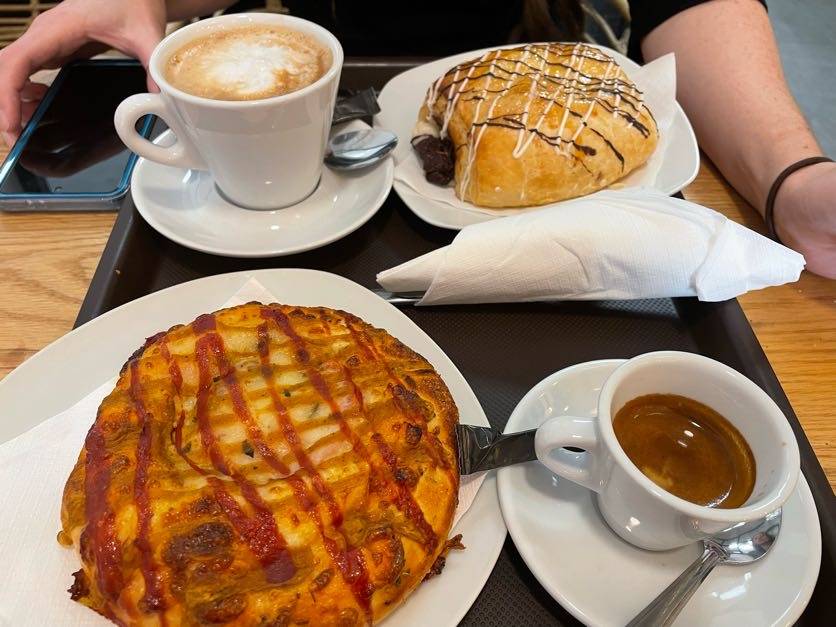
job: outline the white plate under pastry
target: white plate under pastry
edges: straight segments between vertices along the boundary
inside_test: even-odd
[[[293,206],[275,210],[250,210],[232,204],[219,194],[208,172],[175,168],[144,159],[138,161],[132,176],[131,189],[134,203],[138,211],[149,224],[163,235],[179,244],[200,251],[229,257],[267,257],[287,255],[317,248],[338,240],[359,228],[375,214],[388,196],[393,180],[393,161],[389,158],[370,168],[351,172],[337,172],[325,166],[317,189],[307,198]],[[338,128],[338,132],[368,128],[364,122],[357,120]],[[154,142],[163,145],[173,144],[174,137],[170,130],[160,135]]]
[[[395,76],[384,87],[378,99],[382,111],[375,117],[375,126],[388,129],[397,134],[399,142],[394,154],[396,166],[409,156],[412,149],[410,142],[419,111],[430,85],[451,67],[479,56],[490,49],[518,47],[520,43],[462,53],[419,66]],[[699,169],[699,150],[692,127],[680,105],[676,103],[671,126],[666,130],[665,153],[659,171],[652,177],[641,167],[614,184],[613,187],[651,187],[669,195],[679,192],[694,179]],[[493,213],[488,209],[471,210],[459,208],[426,196],[396,178],[393,187],[406,205],[419,217],[430,224],[444,228],[459,230],[466,226],[503,216],[506,212]],[[628,76],[640,67],[637,63],[607,47],[595,45],[615,59]],[[454,191],[451,187],[436,190],[455,198]],[[514,209],[514,212],[535,210],[543,207]]]
[[[499,469],[498,480],[501,507],[510,535],[528,567],[548,592],[575,617],[591,626],[623,626],[685,569],[701,552],[696,544],[672,551],[654,552],[635,548],[614,534],[599,515],[591,492],[563,478],[558,478],[537,462]],[[747,566],[718,566],[700,587],[673,625],[680,626],[720,627],[790,625],[800,616],[811,596],[817,580],[821,557],[821,533],[816,509],[807,481],[801,476],[797,488],[783,508],[783,520],[780,535],[769,556]],[[539,382],[519,403],[507,423],[506,432],[535,428],[555,415],[596,416],[599,390],[610,373],[625,360],[604,360],[580,364],[560,371]]]
[[[429,360],[447,384],[464,423],[488,426],[488,421],[474,393],[458,369],[433,340],[403,313],[357,283],[333,274],[303,269],[271,269],[218,275],[192,281],[150,294],[106,313],[63,336],[23,363],[0,382],[0,405],[4,418],[0,423],[0,445],[71,406],[116,374],[128,356],[150,335],[219,308],[253,276],[280,302],[309,306],[320,305],[352,312],[371,324],[383,328]],[[389,627],[420,625],[454,626],[463,617],[480,592],[492,570],[505,539],[505,528],[499,508],[494,473],[490,473],[469,509],[454,527],[453,533],[462,533],[467,549],[449,555],[443,574],[421,584],[385,622]],[[13,624],[4,620],[4,612],[20,600],[20,594],[36,594],[39,601],[28,603],[25,610],[30,625],[49,624],[38,618],[46,605],[59,603],[61,620],[51,625],[111,625],[102,617],[72,601],[65,591],[70,579],[69,573],[77,567],[77,556],[72,559],[73,568],[56,580],[48,568],[71,553],[53,541],[46,545],[61,553],[44,560],[28,554],[15,569],[13,586],[0,586],[0,625]],[[59,509],[63,484],[36,487],[38,491],[55,491],[55,515],[44,522],[33,519],[33,526],[43,525],[51,541],[60,527]],[[7,529],[0,539],[0,555],[5,541],[13,542],[14,529]]]

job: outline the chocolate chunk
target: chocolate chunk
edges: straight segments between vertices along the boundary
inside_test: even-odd
[[[453,144],[449,139],[442,139],[426,135],[420,135],[412,139],[412,145],[422,163],[426,178],[429,182],[441,186],[445,186],[453,179],[455,162]]]

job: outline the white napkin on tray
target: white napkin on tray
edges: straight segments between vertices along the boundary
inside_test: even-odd
[[[635,70],[625,70],[626,74],[632,79],[644,94],[645,101],[653,114],[659,130],[659,139],[656,149],[645,164],[627,176],[611,185],[610,189],[655,187],[658,174],[662,167],[669,142],[669,131],[677,108],[676,101],[676,67],[674,54],[670,53],[651,62]],[[464,211],[492,215],[512,215],[524,211],[535,210],[539,207],[509,209],[483,208],[461,200],[456,196],[452,186],[443,187],[428,182],[425,177],[423,167],[414,150],[410,149],[404,159],[395,168],[395,179],[424,197]],[[557,206],[567,201],[559,201],[542,207]]]
[[[392,292],[426,292],[419,305],[441,304],[557,300],[614,300],[686,296],[696,296],[705,301],[725,300],[755,289],[796,281],[805,264],[803,256],[701,205],[647,190],[607,190],[553,207],[467,226],[449,245],[377,274],[379,285]]]
[[[73,406],[0,446],[0,558],[5,574],[0,585],[0,627],[16,627],[20,625],[68,626],[73,625],[111,625],[107,620],[71,600],[66,590],[72,582],[71,573],[80,568],[80,561],[75,549],[62,548],[55,539],[61,527],[60,512],[64,485],[74,465],[101,402],[116,384],[115,376]],[[251,279],[223,306],[231,306],[252,301],[268,303],[276,300],[257,280]],[[463,478],[454,525],[471,505],[484,478],[483,473]]]

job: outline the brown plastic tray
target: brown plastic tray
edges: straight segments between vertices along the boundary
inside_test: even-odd
[[[810,603],[798,625],[829,625],[836,615],[834,559],[836,555],[836,503],[828,481],[774,373],[736,300],[704,304],[692,298],[619,302],[579,302],[415,308],[404,308],[404,312],[430,335],[453,360],[473,388],[493,426],[503,428],[513,408],[530,388],[550,373],[579,362],[608,358],[627,358],[652,350],[683,350],[707,355],[737,369],[761,386],[782,409],[796,434],[801,452],[802,469],[810,485],[821,519],[823,551],[819,580]],[[193,251],[171,242],[150,228],[137,213],[129,197],[122,207],[76,321],[78,326],[113,308],[154,291],[197,278],[233,271],[277,267],[305,267],[337,273],[367,287],[375,287],[375,273],[449,243],[456,233],[422,223],[392,192],[376,216],[354,233],[326,247],[297,255],[257,260],[223,258]],[[508,537],[488,582],[461,624],[465,625],[570,625],[579,624],[537,583]],[[343,73],[343,88],[380,87],[397,73],[415,65],[415,60],[347,60]]]

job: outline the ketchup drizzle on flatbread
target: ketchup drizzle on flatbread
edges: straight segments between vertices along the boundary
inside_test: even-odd
[[[427,421],[420,413],[412,410],[395,392],[392,384],[399,386],[404,390],[409,389],[391,368],[386,359],[377,352],[373,344],[368,338],[364,331],[356,329],[348,318],[343,318],[343,321],[355,342],[369,359],[383,366],[386,371],[391,382],[387,389],[395,405],[403,416],[415,422],[422,422],[426,428]],[[432,444],[428,451],[441,466],[449,469],[449,462],[447,458],[441,451],[441,445],[437,441],[435,434],[430,433],[425,429],[429,440]]]
[[[333,493],[323,481],[317,470],[304,450],[298,435],[290,419],[286,408],[282,402],[274,386],[270,383],[271,377],[271,369],[269,357],[269,337],[267,323],[259,325],[257,330],[259,351],[262,375],[267,383],[267,387],[276,413],[276,422],[281,432],[301,467],[308,473],[316,490],[328,505],[334,527],[339,527],[343,520],[343,514],[335,500]]]
[[[153,550],[149,541],[149,533],[153,515],[150,505],[147,481],[148,477],[148,469],[151,451],[151,419],[142,401],[142,386],[139,370],[139,360],[133,360],[130,365],[130,382],[129,395],[139,420],[140,432],[136,452],[136,467],[134,481],[134,498],[137,510],[137,535],[136,544],[140,554],[140,569],[145,582],[145,592],[143,598],[143,604],[147,609],[158,612],[166,609],[160,576],[153,558]],[[165,626],[167,622],[164,614],[160,613],[161,623]]]
[[[85,515],[88,522],[84,531],[91,546],[96,566],[96,574],[98,585],[106,600],[115,600],[123,587],[123,579],[120,567],[122,552],[121,544],[116,536],[115,515],[108,502],[107,494],[110,483],[110,455],[107,451],[102,423],[96,421],[88,433],[85,440],[86,457],[85,462]]]
[[[350,559],[337,543],[324,532],[323,524],[302,480],[293,476],[287,476],[298,503],[311,517],[319,531],[326,549],[363,609],[370,614],[370,598],[372,590],[368,583],[368,576],[363,572],[358,572],[357,564],[363,564],[362,560]],[[246,411],[244,422],[247,428],[252,421],[249,412],[222,348],[214,338],[220,339],[217,335],[210,333],[200,339],[209,343],[211,352],[215,354],[220,372],[226,372],[224,383],[234,388],[229,391],[239,419]],[[283,406],[272,386],[268,386],[278,413],[277,417],[284,434],[301,465],[310,468],[315,476],[319,478],[315,468],[305,453]],[[249,523],[234,500],[226,492],[217,478],[206,477],[216,494],[216,499],[228,518],[239,531],[249,528]],[[205,476],[206,472],[185,455],[182,449],[182,428],[186,415],[181,411],[173,436],[175,448],[191,467]],[[172,380],[179,394],[182,383],[182,374],[165,346],[162,353],[168,362]],[[254,442],[265,446],[255,446],[265,458],[280,463],[270,449],[264,454],[266,446],[260,432],[256,435],[248,429],[248,433]],[[266,341],[266,328],[259,330],[259,349],[263,363],[269,364],[269,345]],[[342,523],[342,513],[336,504],[332,494],[328,490],[329,500],[336,510],[335,526]],[[204,318],[198,327],[209,332],[216,326]],[[282,464],[277,470],[287,475],[289,470]],[[319,479],[322,492],[328,489]],[[197,357],[200,361],[200,349]]]
[[[360,550],[352,547],[337,528],[342,525],[343,515],[331,492],[322,480],[316,468],[306,453],[284,405],[278,395],[273,385],[267,383],[276,414],[276,420],[288,444],[302,467],[308,472],[315,487],[328,504],[332,519],[332,524],[345,541],[347,550],[343,551],[335,540],[325,533],[321,519],[313,510],[307,510],[318,527],[324,546],[346,582],[351,587],[353,595],[368,616],[371,616],[370,599],[374,589],[370,582],[362,556],[356,557]],[[269,382],[269,334],[267,322],[258,327],[258,344],[264,378]],[[265,309],[262,307],[262,317],[265,317]]]
[[[294,346],[297,360],[306,369],[309,380],[320,396],[329,406],[334,417],[337,421],[340,429],[350,442],[355,453],[368,464],[373,474],[381,478],[395,498],[395,503],[400,505],[401,510],[425,536],[425,542],[429,545],[434,545],[437,537],[408,489],[387,477],[373,461],[370,453],[363,443],[347,422],[334,399],[321,373],[311,364],[305,341],[293,328],[288,317],[282,311],[268,307],[261,307],[262,317],[273,321]],[[349,377],[349,382],[353,387],[355,383]],[[369,418],[364,416],[367,422]]]
[[[210,365],[210,354],[215,353],[220,368],[221,358],[225,359],[222,339],[216,334],[210,332],[198,339],[196,345],[199,381],[196,403],[196,415],[203,445],[216,469],[232,478],[239,487],[243,496],[255,511],[255,518],[248,517],[240,508],[236,500],[222,488],[220,480],[209,476],[209,481],[215,490],[218,502],[233,525],[263,566],[268,582],[277,584],[290,579],[296,572],[284,538],[279,531],[272,513],[254,487],[238,471],[231,471],[224,458],[208,420],[207,395],[213,382]],[[214,328],[214,316],[211,324],[203,320],[199,328],[208,330]]]
[[[199,374],[199,382],[196,405],[196,415],[202,442],[216,470],[231,477],[239,487],[243,496],[255,511],[255,519],[247,516],[234,498],[224,489],[223,482],[198,466],[182,449],[182,429],[186,414],[182,410],[173,433],[174,446],[179,456],[185,460],[193,470],[204,476],[214,493],[217,502],[230,522],[262,564],[267,581],[271,583],[280,583],[289,579],[295,574],[296,570],[284,539],[277,528],[272,513],[261,498],[256,489],[239,473],[230,471],[218,447],[217,442],[206,417],[206,393],[213,382],[209,361],[209,352],[224,357],[222,341],[219,345],[212,338],[221,339],[215,334],[211,333],[199,339],[196,345]],[[168,363],[173,385],[180,394],[183,375],[164,344],[161,351]],[[201,317],[199,328],[209,332],[215,328],[214,316]]]

